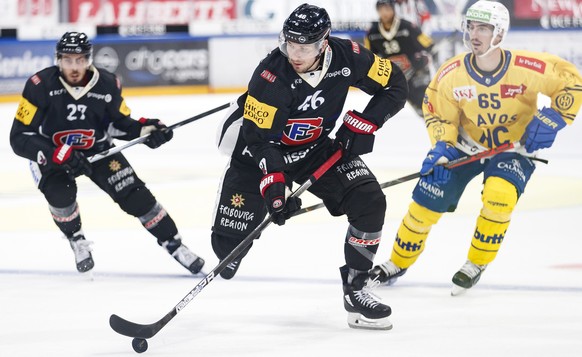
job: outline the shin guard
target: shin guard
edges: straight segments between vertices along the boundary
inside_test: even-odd
[[[407,269],[415,262],[424,249],[425,242],[431,229],[432,225],[436,224],[442,215],[442,213],[435,212],[417,204],[416,202],[412,202],[407,213],[403,219],[396,236],[390,260],[397,266],[403,269]]]
[[[81,220],[79,208],[77,202],[75,202],[68,206],[63,208],[59,208],[49,205],[49,209],[51,213],[53,220],[60,230],[68,237],[72,237],[74,233],[81,229]]]
[[[159,244],[175,237],[178,233],[177,227],[172,219],[163,207],[157,202],[146,214],[138,217],[143,226],[154,236],[157,238]]]
[[[344,251],[347,267],[361,271],[367,271],[372,268],[375,255],[378,249],[381,238],[381,232],[374,232],[370,233],[361,231],[350,225],[345,238]]]
[[[504,238],[510,222],[511,214],[518,200],[517,190],[510,182],[498,177],[489,177],[485,183],[482,196],[483,207],[477,220],[476,226],[469,251],[468,258],[471,262],[477,265],[486,265],[494,260]]]

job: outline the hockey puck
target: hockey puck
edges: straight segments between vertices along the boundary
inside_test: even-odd
[[[135,352],[140,353],[146,352],[148,348],[148,344],[146,340],[144,339],[138,338],[134,338],[132,341],[132,346]]]

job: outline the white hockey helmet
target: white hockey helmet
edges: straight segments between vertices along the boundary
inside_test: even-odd
[[[494,28],[490,48],[484,55],[489,53],[492,50],[499,47],[506,37],[510,24],[510,17],[508,9],[502,4],[498,2],[485,0],[480,0],[468,8],[463,21],[464,43],[467,48],[471,49],[470,43],[468,39],[468,26],[470,21],[476,21],[492,25]],[[501,40],[495,44],[495,42],[498,36],[501,36]]]

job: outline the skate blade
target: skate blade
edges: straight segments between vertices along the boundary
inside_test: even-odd
[[[379,330],[392,330],[393,326],[388,317],[377,319],[370,319],[358,313],[348,313],[348,318],[347,320],[349,327],[356,329]]]
[[[391,286],[395,284],[397,282],[398,278],[397,276],[396,278],[388,279],[390,280],[386,281],[385,285],[387,286]]]
[[[84,272],[79,272],[79,274],[82,280],[91,281],[95,281],[94,276],[92,268],[91,270]]]
[[[455,284],[453,284],[453,286],[451,290],[451,296],[457,296],[462,295],[466,293],[468,289],[462,287]]]
[[[389,287],[393,285],[399,279],[397,278],[393,278],[386,281],[382,282],[381,282],[378,280],[370,280],[367,282],[367,286],[372,289],[380,288],[381,287]]]

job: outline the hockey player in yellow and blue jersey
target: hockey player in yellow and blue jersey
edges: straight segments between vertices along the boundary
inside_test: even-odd
[[[411,266],[423,251],[432,226],[438,222],[443,213],[454,211],[467,183],[483,172],[482,206],[472,237],[467,261],[453,277],[452,295],[458,295],[476,284],[485,268],[493,261],[504,239],[513,211],[535,168],[534,158],[537,150],[551,147],[559,130],[573,122],[582,103],[582,79],[574,65],[556,56],[545,53],[500,49],[509,27],[509,12],[502,4],[491,1],[478,1],[467,10],[464,23],[464,42],[471,52],[458,55],[444,63],[433,78],[424,96],[423,111],[426,125],[433,147],[424,160],[420,171],[422,175],[413,192],[413,199],[397,233],[390,260],[375,267],[370,271],[377,282],[391,284]],[[478,161],[448,170],[441,163],[511,143],[521,143],[516,150],[499,153],[485,160]],[[538,110],[538,92],[551,98],[551,106]]]

